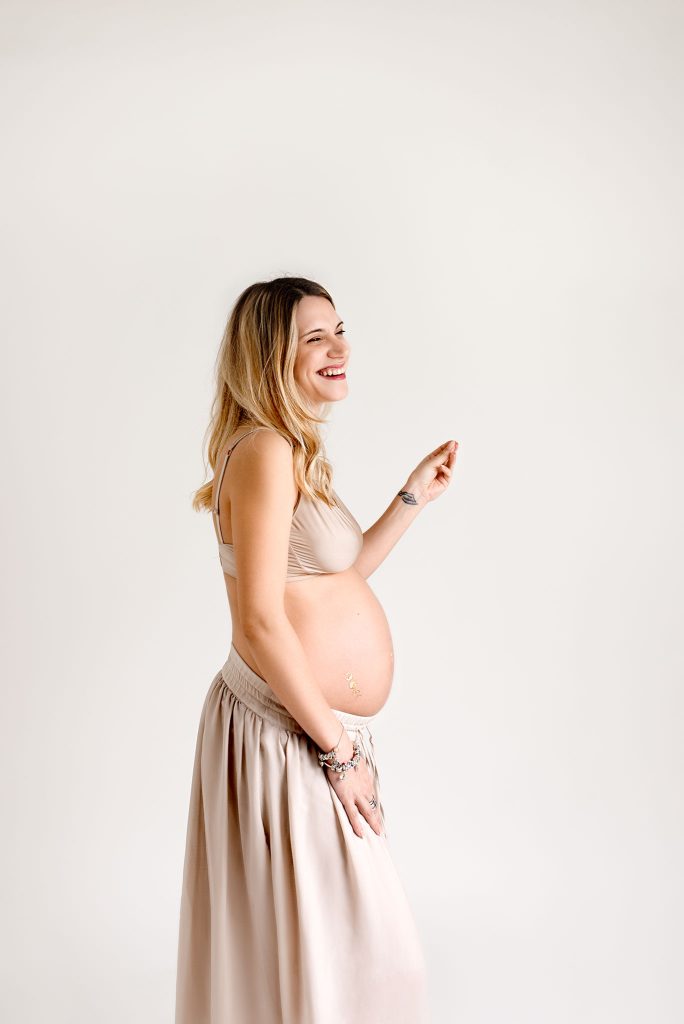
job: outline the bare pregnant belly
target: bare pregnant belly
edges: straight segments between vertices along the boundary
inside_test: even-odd
[[[382,607],[366,580],[354,567],[342,572],[315,576],[285,583],[285,611],[304,648],[312,671],[330,707],[362,715],[372,715],[381,709],[389,696],[393,680],[394,654],[390,629]],[[234,619],[234,644],[249,650]]]
[[[388,623],[381,605],[367,582],[354,567],[343,572],[312,577],[287,584],[285,600],[287,614],[304,647],[310,664],[330,707],[363,715],[375,714],[386,702],[392,685],[394,661],[393,645]]]

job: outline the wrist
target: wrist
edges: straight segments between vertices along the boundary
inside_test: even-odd
[[[338,721],[338,727],[336,731],[335,738],[330,742],[324,745],[316,744],[321,753],[327,753],[334,749],[337,749],[337,758],[341,761],[346,761],[351,759],[353,755],[353,742],[349,736],[345,728]]]
[[[358,740],[350,743],[352,748],[348,757],[344,750],[345,743],[341,742],[334,748],[327,752],[318,752],[318,758],[320,766],[331,773],[330,778],[334,775],[341,780],[345,779],[350,769],[358,766],[362,757],[361,747]]]
[[[409,478],[400,490],[397,495],[400,501],[407,505],[408,507],[421,509],[428,503],[426,495],[421,485]]]
[[[337,754],[338,758],[342,763],[352,759],[354,751],[354,745],[352,740],[345,731],[337,747]]]

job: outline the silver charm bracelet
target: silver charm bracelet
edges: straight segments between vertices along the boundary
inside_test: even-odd
[[[361,747],[357,740],[353,741],[353,754],[351,760],[344,762],[340,762],[337,756],[337,746],[332,748],[333,749],[326,753],[318,752],[319,763],[321,767],[326,767],[330,770],[339,773],[341,780],[344,780],[346,773],[349,769],[354,768],[359,764],[361,756]]]

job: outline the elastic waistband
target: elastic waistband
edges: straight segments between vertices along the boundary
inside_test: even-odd
[[[263,718],[290,731],[300,733],[305,732],[300,724],[293,718],[266,681],[249,666],[231,642],[229,655],[220,672],[227,687],[244,703]],[[342,725],[347,729],[356,731],[368,726],[376,719],[378,715],[363,716],[335,709],[331,709]]]

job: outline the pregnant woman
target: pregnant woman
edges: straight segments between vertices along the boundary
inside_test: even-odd
[[[194,508],[212,511],[232,622],[232,643],[225,663],[212,681],[201,712],[191,789],[181,898],[175,1024],[424,1024],[428,1019],[425,962],[413,916],[389,851],[371,724],[388,698],[393,676],[393,646],[387,620],[367,581],[424,507],[447,490],[458,444],[451,440],[425,457],[406,479],[379,520],[364,532],[335,489],[319,432],[328,404],[346,398],[350,347],[330,294],[321,286],[302,278],[285,277],[247,287],[231,312],[217,360],[217,384],[207,453],[215,477],[195,494]]]

